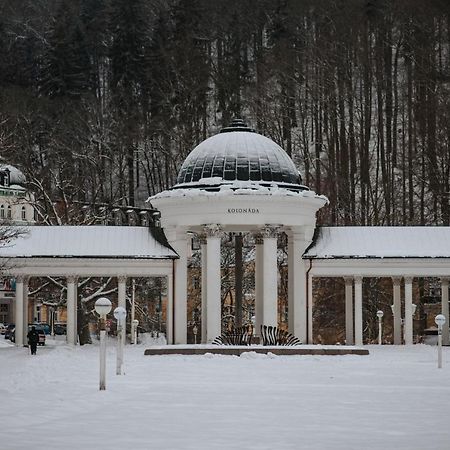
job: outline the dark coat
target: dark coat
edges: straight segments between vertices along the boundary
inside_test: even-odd
[[[29,345],[36,345],[39,341],[39,333],[34,329],[33,329],[29,331],[27,335]]]

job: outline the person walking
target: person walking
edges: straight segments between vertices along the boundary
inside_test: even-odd
[[[31,355],[36,355],[37,347],[39,340],[39,334],[36,329],[33,325],[31,329],[27,334],[28,342],[31,351]]]

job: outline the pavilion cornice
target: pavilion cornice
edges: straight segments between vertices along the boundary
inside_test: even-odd
[[[352,276],[375,277],[410,276],[421,277],[444,277],[450,275],[450,258],[444,258],[406,257],[396,258],[392,257],[386,258],[339,258],[317,259],[305,257],[307,267],[310,267],[309,274],[316,277],[339,277]]]
[[[4,273],[13,276],[78,276],[82,277],[103,276],[117,276],[118,274],[129,277],[166,276],[172,273],[173,260],[169,259],[117,258],[31,258],[20,258],[0,259],[0,263],[4,269]]]

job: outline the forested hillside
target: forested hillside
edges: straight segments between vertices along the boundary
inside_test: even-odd
[[[300,169],[305,184],[330,198],[331,205],[323,210],[320,221],[327,224],[450,224],[450,2],[443,0],[125,0],[0,0],[0,149],[2,160],[22,167],[45,212],[41,218],[56,223],[54,201],[67,207],[73,202],[139,205],[150,195],[172,185],[182,161],[197,143],[216,132],[234,117],[243,117],[247,123],[285,148]],[[78,220],[68,212],[59,219],[69,224]]]

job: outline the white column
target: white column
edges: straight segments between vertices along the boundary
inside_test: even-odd
[[[394,345],[402,345],[401,326],[401,300],[400,293],[401,277],[392,277],[393,285],[393,304],[394,308],[393,312],[394,318]]]
[[[264,324],[263,309],[263,299],[264,295],[263,290],[263,268],[264,264],[263,257],[263,238],[261,234],[257,234],[253,237],[255,237],[255,335],[260,336],[261,329],[261,325]]]
[[[15,310],[15,345],[21,348],[24,344],[23,336],[24,332],[24,326],[23,317],[24,319],[23,308],[24,280],[24,276],[16,276],[16,287]]]
[[[277,284],[278,278],[277,255],[277,237],[278,227],[274,226],[266,226],[263,230],[263,237],[264,241],[263,248],[263,311],[264,325],[277,327],[278,323],[278,295]]]
[[[206,238],[205,234],[200,236],[201,248],[201,342],[206,344],[207,340],[207,251]]]
[[[71,345],[76,345],[77,341],[76,336],[77,336],[76,325],[76,289],[75,285],[76,281],[76,277],[70,275],[67,279],[67,343]]]
[[[78,340],[78,277],[75,277],[74,282],[74,334],[74,343],[77,344]]]
[[[170,244],[179,255],[179,259],[175,260],[174,265],[174,324],[174,344],[187,344],[187,273],[188,251],[188,244],[189,242],[185,228],[176,228],[167,230],[168,239]]]
[[[353,314],[353,278],[349,277],[344,277],[345,285],[345,319],[346,341],[346,345],[354,345]]]
[[[362,305],[362,277],[357,276],[354,280],[355,282],[355,345],[363,345],[363,328]]]
[[[173,344],[173,305],[174,301],[173,292],[173,276],[168,274],[167,279],[167,294],[166,317],[166,340],[168,345]]]
[[[125,310],[127,306],[126,303],[126,285],[127,277],[122,275],[117,276],[118,288],[118,306],[123,307]]]
[[[313,294],[313,277],[310,273],[308,276],[308,303],[307,307],[308,313],[308,338],[307,343],[309,344],[313,344],[313,307],[314,303]]]
[[[298,338],[304,343],[307,341],[307,311],[306,298],[307,294],[306,289],[306,270],[304,261],[302,255],[306,247],[306,243],[304,237],[304,233],[298,233],[292,232],[288,234],[288,331]]]
[[[442,341],[443,345],[450,345],[449,328],[449,278],[443,277],[441,280],[441,313],[446,317],[446,322],[443,327],[442,334]]]
[[[405,306],[404,329],[404,333],[405,345],[413,345],[413,322],[412,299],[412,285],[413,277],[405,277]]]
[[[29,320],[28,314],[29,304],[28,298],[29,292],[29,279],[28,277],[24,277],[23,292],[23,325],[24,323],[23,330],[23,344],[27,343],[28,326]],[[32,319],[33,323],[34,321],[34,316]]]
[[[207,268],[206,272],[207,294],[206,302],[207,306],[207,318],[207,328],[206,330],[207,342],[211,342],[215,338],[221,334],[221,248],[220,244],[221,230],[218,225],[207,225],[205,231],[207,244]]]
[[[127,309],[126,298],[126,280],[127,280],[126,276],[120,275],[119,275],[117,279],[118,281],[118,307],[123,307],[126,311]],[[122,345],[124,345],[126,341],[126,327],[125,325],[122,334],[121,332],[121,337]]]

